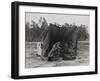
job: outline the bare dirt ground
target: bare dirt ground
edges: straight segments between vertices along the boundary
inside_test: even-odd
[[[32,44],[28,44],[28,42],[25,47],[25,68],[33,68],[46,67],[50,67],[65,66],[77,66],[81,65],[81,66],[85,65],[89,65],[89,42],[87,41],[82,41],[78,42],[78,43],[77,58],[74,60],[70,60],[62,61],[64,60],[53,62],[49,62],[41,60],[39,56],[38,58],[35,54],[35,51],[33,49],[33,45]]]

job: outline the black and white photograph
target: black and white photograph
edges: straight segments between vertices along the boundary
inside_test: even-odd
[[[97,7],[91,6],[71,5],[53,4],[45,3],[41,3],[21,2],[13,2],[12,5],[12,50],[11,63],[12,67],[11,72],[11,77],[15,79],[34,78],[50,77],[63,76],[81,75],[92,74],[97,74]]]
[[[90,17],[89,15],[79,14],[60,14],[54,13],[56,14],[48,13],[42,13],[36,12],[38,13],[30,12],[25,12],[25,68],[34,68],[49,67],[72,66],[82,66],[89,65],[89,57],[90,59],[89,50],[89,27],[90,29],[89,25]]]

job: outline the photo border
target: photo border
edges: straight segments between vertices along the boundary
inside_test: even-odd
[[[23,2],[12,2],[11,11],[12,9],[11,14],[12,14],[11,21],[12,19],[11,24],[12,22],[11,26],[12,24],[11,33],[11,78],[15,79],[19,79],[32,78],[37,78],[48,77],[52,77],[65,76],[80,75],[96,74],[98,73],[97,62],[98,59],[96,58],[98,58],[97,53],[97,48],[98,50],[97,45],[97,23],[98,25],[97,21],[98,23],[97,19],[97,15],[98,11],[96,6],[89,6],[73,5],[55,4],[43,3],[39,3]],[[19,73],[19,7],[20,5],[27,6],[35,6],[46,7],[50,7],[54,8],[52,7],[61,8],[67,8],[80,9],[84,9],[95,10],[95,71],[83,72],[67,73],[51,74],[36,75],[32,75],[20,76]]]

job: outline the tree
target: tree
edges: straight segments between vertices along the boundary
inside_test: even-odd
[[[77,28],[79,28],[78,39],[81,40],[85,40],[89,38],[89,34],[88,33],[85,25],[81,25],[81,26]]]
[[[46,29],[44,28],[48,27],[48,24],[45,18],[43,18],[42,25],[41,24],[41,29]]]
[[[25,40],[28,41],[29,37],[29,23],[28,21],[25,25]]]
[[[69,24],[68,23],[64,23],[65,28],[66,27],[69,27]]]

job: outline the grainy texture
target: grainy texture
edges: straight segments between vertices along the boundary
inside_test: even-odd
[[[45,67],[49,67],[64,66],[71,66],[84,65],[88,65],[89,63],[89,42],[87,41],[80,41],[82,42],[78,42],[78,46],[77,57],[75,60],[65,60],[67,61],[62,60],[51,62],[49,62],[41,60],[41,58],[35,55],[35,53],[33,49],[33,45],[28,43],[26,44],[26,48],[25,53],[26,51],[26,57],[24,58],[26,58],[25,62],[26,60],[25,64],[26,62],[25,67],[28,68],[36,68]]]

